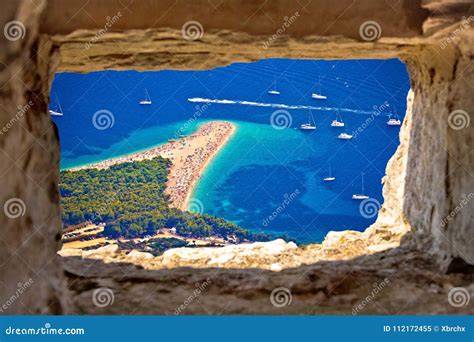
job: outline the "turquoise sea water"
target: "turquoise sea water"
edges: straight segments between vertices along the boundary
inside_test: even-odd
[[[361,173],[365,174],[365,193],[379,202],[383,203],[381,182],[387,162],[397,147],[399,128],[386,126],[387,114],[396,111],[403,120],[409,83],[405,67],[399,60],[319,61],[300,61],[280,59],[241,64],[205,71],[118,72],[112,71],[87,74],[62,73],[56,76],[52,91],[52,109],[58,96],[65,116],[52,118],[59,128],[61,147],[61,168],[67,168],[90,163],[156,146],[182,134],[189,134],[205,121],[224,120],[233,122],[237,127],[236,133],[208,167],[192,196],[206,212],[240,224],[246,228],[287,235],[298,242],[320,241],[329,230],[364,229],[375,220],[375,216],[360,215],[359,202],[351,199],[352,194],[361,192]],[[93,121],[94,112],[105,110],[111,112],[113,124],[105,130],[97,129]],[[318,129],[310,132],[298,130],[299,125],[308,121],[309,107]],[[338,109],[346,125],[345,129],[330,127]],[[287,128],[283,129],[271,117],[277,110],[282,110]],[[353,132],[361,128],[353,140],[343,141],[336,138],[341,131]],[[138,101],[143,98],[146,87],[153,102],[152,106],[139,106]],[[311,99],[311,92],[320,92],[329,97],[325,101]],[[335,182],[323,182],[322,178],[328,175],[330,166]],[[275,80],[280,95],[268,95]]]

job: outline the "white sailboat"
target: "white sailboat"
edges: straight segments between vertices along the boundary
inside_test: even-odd
[[[63,112],[58,98],[56,94],[56,98],[57,106],[54,110],[50,109],[49,112],[50,115],[53,116],[63,116]]]
[[[332,121],[331,126],[332,127],[344,127],[345,125],[342,119],[342,118],[338,112],[336,115],[336,119]],[[339,120],[340,117],[340,122]]]
[[[314,130],[316,129],[316,125],[311,110],[309,110],[309,113],[308,122],[301,125],[300,124],[300,129],[303,130]]]
[[[138,103],[141,105],[151,105],[152,103],[151,99],[147,90],[146,88],[145,91],[145,98]]]
[[[329,163],[329,176],[328,176],[324,178],[323,177],[323,181],[334,181],[336,178],[331,175],[331,167]]]
[[[277,89],[276,84],[276,78],[275,76],[274,81],[272,87],[272,89],[268,91],[268,94],[273,95],[280,95],[280,93]]]
[[[363,172],[361,176],[362,186],[362,192],[359,194],[354,194],[352,195],[352,199],[356,200],[360,200],[367,199],[370,197],[366,195],[365,196],[364,185],[364,174]]]
[[[395,111],[394,118],[391,117],[392,115],[389,116],[389,120],[385,123],[389,126],[399,126],[401,125],[401,121]]]
[[[319,79],[318,83],[319,87],[319,93],[312,93],[311,97],[314,99],[323,100],[327,99],[327,96],[321,94],[321,89],[320,76]]]

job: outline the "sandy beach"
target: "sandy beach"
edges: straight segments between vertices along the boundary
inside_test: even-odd
[[[116,164],[127,162],[134,162],[152,158],[159,156],[170,159],[172,163],[169,173],[166,191],[170,196],[172,206],[186,211],[193,190],[196,185],[199,178],[208,164],[225,144],[235,131],[235,125],[228,122],[216,121],[204,124],[193,134],[144,151],[131,154],[76,168],[69,169],[73,171],[92,168],[104,169]]]

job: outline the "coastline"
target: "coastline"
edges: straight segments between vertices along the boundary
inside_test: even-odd
[[[181,142],[182,146],[177,153],[169,151],[161,156],[172,160],[172,167],[170,171],[166,192],[170,195],[172,206],[182,210],[186,211],[190,203],[191,197],[199,179],[213,159],[229,140],[236,130],[236,125],[229,122],[219,121],[212,122],[203,124],[195,133],[185,138],[179,140],[175,143]]]
[[[91,168],[102,169],[108,168],[114,165],[126,162],[133,162],[147,159],[151,159],[157,156],[170,159],[172,164],[169,170],[166,192],[170,197],[171,202],[171,206],[183,210],[187,210],[191,196],[196,186],[199,179],[212,160],[235,132],[236,128],[234,124],[226,121],[212,121],[202,125],[192,134],[179,139],[168,142],[149,149],[83,166],[67,169],[73,172],[78,170]]]

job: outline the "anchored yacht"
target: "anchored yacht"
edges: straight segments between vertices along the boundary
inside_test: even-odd
[[[141,105],[151,105],[152,103],[151,99],[147,90],[146,88],[145,91],[145,98],[138,103]]]
[[[366,195],[365,196],[364,185],[364,173],[362,173],[361,178],[362,186],[362,190],[360,194],[354,194],[352,195],[352,199],[356,200],[360,200],[367,199],[370,197]]]

